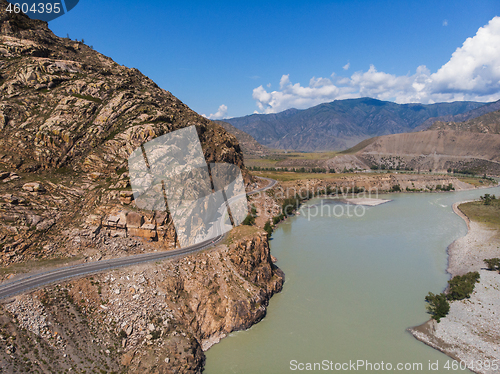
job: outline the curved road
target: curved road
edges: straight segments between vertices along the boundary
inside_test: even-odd
[[[41,273],[26,276],[15,281],[0,285],[0,300],[25,292],[38,287],[63,280],[80,276],[133,265],[183,256],[194,253],[213,246],[220,242],[224,237],[224,235],[219,235],[214,238],[188,247],[173,250],[134,255],[118,258],[58,268]],[[248,193],[250,195],[261,192],[273,187],[278,182],[268,178],[260,178],[269,181],[268,185]]]

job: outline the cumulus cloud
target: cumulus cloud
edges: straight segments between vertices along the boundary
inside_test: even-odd
[[[442,25],[444,26],[448,26],[448,20],[445,19],[445,21],[444,19]]]
[[[349,61],[347,64],[343,66],[344,71],[345,70],[348,70],[350,66],[350,65]]]
[[[466,100],[491,101],[500,99],[500,17],[495,17],[489,23],[478,30],[475,36],[467,39],[452,55],[449,61],[433,74],[425,65],[417,66],[415,73],[399,76],[379,71],[372,65],[365,71],[354,72],[350,77],[336,77],[333,73],[330,78],[312,77],[307,87],[298,83],[292,83],[288,74],[281,77],[279,90],[269,92],[262,86],[255,88],[252,95],[261,113],[276,113],[293,107],[301,109],[338,99],[369,97],[401,103],[417,102],[426,103]],[[342,68],[349,68],[349,63]]]
[[[219,106],[218,111],[214,114],[207,115],[203,114],[201,115],[209,119],[213,119],[215,120],[224,118],[227,113],[228,107],[225,105],[223,104]]]

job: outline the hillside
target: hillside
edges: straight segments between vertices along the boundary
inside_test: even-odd
[[[441,103],[428,105],[418,104],[399,104],[367,98],[340,100],[323,104],[304,110],[291,109],[277,114],[255,114],[243,117],[229,119],[225,121],[249,134],[262,144],[271,148],[312,151],[342,150],[353,146],[363,140],[371,137],[397,133],[410,132],[429,118],[434,117],[464,113],[483,106],[483,103],[468,102]]]
[[[467,112],[455,115],[449,115],[437,117],[430,118],[414,129],[414,131],[420,131],[428,129],[439,129],[432,126],[437,122],[462,122],[482,116],[488,113],[500,110],[500,99],[498,101],[486,104],[478,108],[471,110]]]
[[[500,134],[500,111],[495,111],[467,121],[461,122],[448,122],[438,121],[433,124],[428,130],[448,130],[465,131],[482,133],[489,134]]]
[[[47,28],[46,23],[18,15],[1,12],[2,32],[0,42],[0,68],[1,80],[0,127],[2,134],[0,140],[1,162],[20,171],[31,171],[70,166],[74,170],[97,171],[112,170],[123,166],[128,154],[146,140],[192,124],[197,124],[207,160],[232,161],[242,166],[241,154],[235,138],[228,134],[219,126],[195,113],[169,92],[159,88],[156,84],[137,70],[124,67],[79,42],[57,37]],[[218,145],[227,142],[229,148],[223,150]],[[7,151],[16,148],[16,153]]]
[[[272,152],[268,148],[262,145],[255,140],[252,136],[248,134],[243,131],[236,128],[227,122],[221,121],[214,121],[225,129],[229,133],[235,136],[240,146],[244,156],[246,160],[247,159],[266,156]]]
[[[478,174],[486,173],[500,175],[500,134],[487,134],[464,131],[443,130],[433,131],[429,130],[415,133],[396,134],[378,137],[356,153],[357,157],[369,165],[380,166],[384,168],[403,169],[408,168],[425,171],[446,171],[450,169],[477,173]]]
[[[0,1],[0,282],[10,281],[22,273],[43,272],[58,266],[72,265],[176,248],[179,241],[170,210],[152,211],[138,209],[130,185],[127,159],[134,150],[158,136],[190,126],[196,127],[206,162],[226,162],[239,165],[248,184],[250,177],[243,165],[243,155],[236,138],[217,124],[199,115],[138,71],[120,65],[82,43],[55,36],[45,22],[32,20],[22,14],[6,13],[7,1]],[[244,226],[247,230],[224,245],[171,261],[158,261],[65,281],[0,301],[0,373],[24,372],[53,373],[60,372],[201,373],[205,360],[203,351],[232,331],[247,328],[263,318],[270,296],[281,289],[284,274],[272,263],[266,234],[255,227]],[[211,228],[194,219],[183,226],[204,232]],[[197,186],[179,187],[178,192],[192,196]],[[200,207],[201,214],[213,213],[208,203]]]

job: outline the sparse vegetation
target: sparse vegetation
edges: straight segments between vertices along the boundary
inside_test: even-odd
[[[388,191],[393,192],[401,192],[402,190],[401,191],[401,187],[398,183],[397,185],[393,185],[391,189]]]
[[[83,95],[75,93],[71,96],[82,99],[95,102],[95,103],[102,104],[102,100],[98,98],[91,96],[87,95]]]
[[[486,194],[478,201],[466,203],[460,205],[460,210],[465,214],[472,220],[481,223],[483,223],[493,228],[500,229],[500,199],[495,197],[494,195],[490,195]]]
[[[480,276],[478,272],[470,272],[464,275],[454,277],[448,281],[449,288],[447,293],[434,294],[430,291],[424,300],[428,303],[427,308],[428,311],[437,322],[440,322],[440,319],[446,316],[450,309],[449,301],[460,300],[471,297],[470,296],[474,290],[475,285],[479,280]]]
[[[487,269],[491,271],[495,271],[495,270],[500,272],[500,258],[493,258],[489,259],[485,259],[484,261],[487,266]]]
[[[253,225],[255,222],[255,217],[252,215],[250,214],[248,214],[241,224],[250,226]]]
[[[429,291],[429,294],[425,297],[425,301],[428,303],[427,308],[428,312],[433,316],[431,317],[439,323],[441,318],[445,317],[448,313],[450,309],[450,306],[445,294],[444,293],[436,294],[436,295]]]
[[[265,226],[264,224],[264,229],[268,234],[269,238],[271,235],[273,230],[271,225],[269,221],[266,221]]]
[[[478,272],[470,272],[466,274],[461,276],[455,276],[448,282],[449,286],[449,290],[447,294],[447,299],[451,301],[454,300],[460,300],[471,297],[470,296],[474,290],[475,284],[479,282],[479,278],[480,276]]]
[[[440,185],[441,184],[436,185],[436,191],[450,191],[455,190],[455,189],[452,183],[447,184],[449,185],[444,186]]]

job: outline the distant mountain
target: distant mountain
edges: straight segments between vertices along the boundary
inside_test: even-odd
[[[228,132],[236,137],[240,146],[242,151],[245,158],[252,158],[265,156],[270,154],[271,152],[268,148],[264,146],[259,143],[250,135],[243,131],[236,128],[229,123],[222,121],[213,121],[221,126]]]
[[[476,118],[471,119],[467,121],[461,122],[448,122],[438,121],[433,124],[428,130],[447,130],[466,131],[482,133],[489,134],[500,134],[500,110],[494,112],[488,113]],[[500,101],[495,103],[500,103]],[[480,110],[481,108],[477,109]]]
[[[500,99],[498,101],[486,104],[478,108],[471,110],[467,112],[455,115],[449,115],[437,117],[430,118],[414,129],[414,131],[420,131],[428,129],[431,129],[434,123],[439,122],[462,122],[479,117],[491,112],[500,110]]]
[[[306,151],[342,150],[351,147],[363,140],[371,137],[397,133],[410,132],[430,118],[435,117],[461,114],[482,107],[485,103],[469,102],[440,103],[427,105],[421,104],[399,104],[368,98],[339,100],[323,104],[304,110],[291,109],[275,114],[256,114],[243,117],[227,119],[225,121],[253,136],[260,143],[271,148],[290,149]]]

